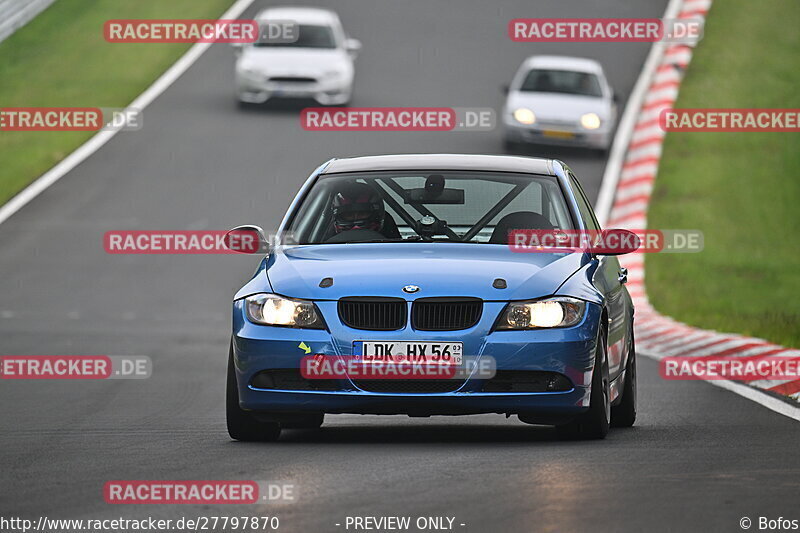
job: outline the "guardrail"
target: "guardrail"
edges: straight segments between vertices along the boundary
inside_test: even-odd
[[[52,4],[56,0],[0,0],[0,43],[20,28],[26,24],[42,11]]]

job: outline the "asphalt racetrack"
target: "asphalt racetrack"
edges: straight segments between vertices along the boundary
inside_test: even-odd
[[[798,423],[705,382],[662,381],[655,362],[639,358],[640,415],[635,428],[613,430],[605,441],[559,442],[552,428],[531,426],[497,415],[424,418],[330,415],[321,431],[287,430],[276,444],[231,442],[225,430],[224,401],[231,296],[258,264],[253,256],[203,255],[107,255],[101,243],[106,230],[157,230],[224,229],[250,222],[273,230],[301,183],[315,167],[333,156],[412,152],[502,153],[501,132],[305,132],[297,117],[304,104],[239,108],[233,93],[233,48],[217,44],[144,112],[142,131],[124,132],[0,226],[0,352],[13,355],[149,355],[155,365],[151,379],[98,381],[3,381],[0,385],[0,507],[4,516],[75,518],[277,515],[283,531],[343,531],[346,516],[450,516],[457,531],[740,531],[740,517],[795,517],[800,474]],[[599,60],[625,103],[644,61],[650,44],[529,44],[512,42],[506,35],[507,20],[517,17],[661,17],[665,0],[575,2],[504,0],[380,1],[319,1],[339,12],[349,33],[364,43],[358,62],[354,106],[502,107],[502,86],[526,56],[536,53],[574,54]],[[103,483],[116,479],[239,479],[291,481],[298,489],[297,503],[241,506],[111,506],[102,500]],[[531,154],[561,158],[574,169],[592,199],[596,199],[605,160],[576,150],[532,150]]]

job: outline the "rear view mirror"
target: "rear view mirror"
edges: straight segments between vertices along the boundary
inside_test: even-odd
[[[437,192],[434,192],[424,188],[417,188],[413,189],[409,189],[404,203],[439,204],[465,204],[465,199],[464,189],[453,189],[447,188]]]
[[[224,243],[227,248],[233,252],[253,254],[258,253],[268,253],[269,249],[268,242],[262,228],[252,225],[243,225],[234,228],[227,232],[224,237]]]
[[[348,53],[354,56],[358,54],[362,48],[362,44],[359,40],[352,38],[348,38],[345,42],[345,48]]]
[[[449,189],[445,188],[445,179],[443,174],[430,174],[426,179],[424,188],[409,189],[406,194],[405,203],[412,203],[439,204],[464,204],[464,190],[458,189]]]

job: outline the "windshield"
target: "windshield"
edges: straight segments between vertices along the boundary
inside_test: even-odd
[[[524,174],[440,171],[414,171],[405,173],[385,172],[321,175],[304,198],[287,228],[292,240],[300,244],[321,244],[371,242],[447,242],[507,244],[509,231],[516,229],[573,229],[573,223],[562,191],[555,177]]]
[[[600,84],[596,75],[590,73],[561,70],[548,70],[534,69],[529,72],[521,86],[519,91],[528,92],[558,93],[597,97],[602,96]]]
[[[264,39],[253,44],[257,47],[287,47],[308,48],[331,49],[336,48],[336,42],[333,30],[330,26],[314,25],[299,25],[297,28],[298,39],[293,42],[287,42],[271,41]]]

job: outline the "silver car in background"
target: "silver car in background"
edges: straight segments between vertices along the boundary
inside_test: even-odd
[[[600,64],[594,60],[560,56],[532,56],[523,62],[510,84],[502,116],[506,148],[512,151],[522,144],[540,144],[584,147],[604,152],[610,147],[617,116],[616,96],[608,82]]]
[[[348,38],[336,13],[326,9],[302,7],[280,7],[262,10],[255,19],[262,28],[263,37],[256,42],[238,47],[238,55],[236,63],[236,86],[238,99],[244,103],[263,103],[272,98],[312,98],[322,105],[345,105],[349,103],[353,94],[354,71],[354,60],[362,45],[358,40]],[[296,33],[291,41],[270,39],[264,29],[268,24],[291,22]]]

